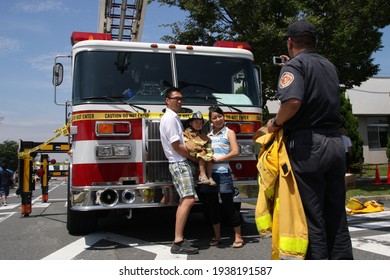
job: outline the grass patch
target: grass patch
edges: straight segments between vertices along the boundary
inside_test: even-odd
[[[353,189],[347,190],[347,197],[364,196],[373,196],[386,195],[390,195],[390,185],[373,185],[372,183],[368,183],[363,185],[357,186]]]
[[[361,178],[375,178],[376,176],[376,165],[372,165],[371,163],[370,165],[366,164],[368,165],[363,165],[362,172],[361,174],[356,174]],[[380,176],[387,176],[388,169],[388,165],[386,164],[378,164],[378,169]]]
[[[362,196],[371,196],[390,195],[390,185],[384,184],[376,185],[374,183],[376,179],[376,165],[363,165],[363,169],[361,174],[356,174],[357,179],[365,179],[356,181],[356,187],[352,189],[347,190],[347,197]],[[388,173],[388,164],[378,164],[378,168],[379,174],[381,178],[382,183],[386,182]]]

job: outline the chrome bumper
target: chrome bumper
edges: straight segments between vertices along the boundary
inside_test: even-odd
[[[154,208],[159,207],[176,206],[179,202],[179,197],[172,182],[161,182],[157,183],[150,183],[133,185],[111,184],[95,186],[74,187],[70,187],[70,206],[72,210],[77,211],[109,210],[116,209]],[[234,202],[256,202],[258,191],[257,181],[249,180],[251,181],[235,181],[234,183],[236,190]],[[199,201],[198,196],[196,196],[197,203]]]

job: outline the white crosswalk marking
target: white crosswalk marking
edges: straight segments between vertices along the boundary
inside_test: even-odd
[[[358,220],[361,220],[369,218],[373,218],[384,217],[389,216],[390,218],[390,212],[388,211],[380,211],[382,212],[367,213],[363,214],[359,214],[348,216],[348,221],[351,222]]]
[[[51,204],[52,203],[35,202],[32,207],[33,208],[46,208],[50,206]]]
[[[378,235],[361,237],[357,238],[352,238],[352,242],[353,248],[370,252],[372,252],[376,254],[384,255],[390,257],[390,234],[384,234],[382,235]]]
[[[142,240],[108,232],[96,232],[98,233],[93,233],[79,239],[72,243],[49,255],[42,259],[45,260],[71,260],[79,254],[100,240],[105,239],[127,246],[142,250],[156,254],[155,260],[186,260],[188,255],[174,255],[170,253],[170,246],[156,244]]]
[[[17,212],[1,212],[0,215],[0,223],[10,217]]]
[[[384,211],[382,212],[373,213],[354,215],[356,216],[349,216],[348,220],[350,224],[349,229],[352,234],[366,231],[371,230],[381,230],[385,234],[375,234],[367,236],[363,236],[351,238],[352,242],[353,248],[370,252],[390,257],[390,233],[386,233],[390,231],[390,211]]]
[[[364,230],[368,230],[366,229],[373,230],[378,229],[386,227],[390,227],[390,222],[388,221],[381,221],[383,222],[379,222],[371,223],[373,222],[367,223],[361,223],[355,226],[351,226],[349,227],[349,231],[352,232]]]
[[[9,203],[5,206],[1,206],[0,210],[10,210],[15,208],[19,206],[21,204],[15,203]]]

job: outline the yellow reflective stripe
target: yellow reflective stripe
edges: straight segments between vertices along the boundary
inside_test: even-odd
[[[257,228],[261,236],[262,235],[271,233],[272,229],[272,218],[271,214],[267,214],[259,217],[256,217],[255,220]]]
[[[308,239],[297,238],[287,237],[280,237],[279,240],[279,246],[280,252],[286,252],[284,253],[288,255],[301,256],[305,256],[308,246]]]

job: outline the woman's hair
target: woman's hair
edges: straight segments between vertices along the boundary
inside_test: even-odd
[[[224,115],[224,114],[223,110],[219,107],[215,105],[214,105],[210,107],[209,108],[209,119],[211,122],[211,116],[213,112],[215,112],[219,114]]]

